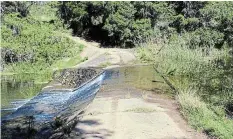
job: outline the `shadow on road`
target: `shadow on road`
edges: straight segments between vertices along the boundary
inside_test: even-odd
[[[72,131],[76,132],[76,134],[79,138],[83,139],[92,138],[96,138],[103,139],[108,138],[112,136],[114,132],[107,129],[97,129],[92,127],[97,126],[103,124],[101,123],[97,120],[83,120],[83,121],[81,120],[76,126],[76,128]],[[82,127],[86,127],[84,128],[80,128],[79,125]]]

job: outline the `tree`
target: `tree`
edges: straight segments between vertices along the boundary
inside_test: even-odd
[[[16,12],[20,13],[21,18],[22,17],[26,17],[29,13],[29,7],[34,3],[32,2],[17,2],[19,1],[14,2],[8,1],[3,1],[5,2],[1,2],[1,13],[4,14],[11,13],[15,13],[13,12],[18,13]]]

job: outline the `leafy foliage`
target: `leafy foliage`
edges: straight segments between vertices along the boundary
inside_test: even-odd
[[[170,34],[179,34],[185,37],[186,33],[193,34],[191,35],[195,38],[191,39],[195,46],[195,47],[199,46],[203,47],[210,46],[221,48],[225,43],[230,47],[232,44],[232,26],[233,2],[61,2],[58,4],[59,10],[59,16],[63,19],[64,23],[69,25],[69,27],[73,29],[74,34],[80,35],[86,37],[102,42],[104,44],[117,45],[123,47],[131,47],[135,46],[139,43],[145,42],[149,39],[160,34],[166,37],[173,36]],[[201,33],[203,37],[199,40],[194,35],[200,36]]]
[[[178,33],[183,34],[187,32],[191,32],[194,34],[200,34],[202,35],[201,46],[205,46],[210,44],[207,43],[211,42],[212,46],[220,48],[221,47],[226,43],[227,43],[227,45],[231,47],[232,45],[232,37],[233,29],[232,31],[233,9],[233,3],[231,2],[175,2],[170,4],[174,7],[178,15],[175,16],[174,21],[171,25],[172,27],[176,28]]]
[[[5,2],[1,2],[1,13],[6,14],[12,13],[15,12],[19,13],[19,16],[24,17],[26,17],[29,13],[29,8],[33,2],[22,2],[14,1],[16,2],[10,1],[3,1]]]
[[[208,131],[208,134],[221,138],[232,138],[233,135],[231,130],[233,126],[232,120],[226,117],[227,112],[231,116],[233,101],[233,75],[232,56],[229,52],[229,48],[226,47],[221,49],[215,48],[208,44],[208,47],[203,47],[191,48],[187,40],[189,36],[186,37],[175,35],[165,42],[160,41],[147,44],[139,49],[138,57],[144,61],[148,61],[155,65],[162,75],[166,77],[179,93],[175,94],[178,99],[183,113],[191,124],[196,128],[204,131]]]
[[[168,17],[172,14],[169,7],[167,3],[155,2],[61,2],[59,6],[59,12],[61,17],[65,23],[69,24],[75,34],[91,37],[93,39],[99,40],[107,44],[114,45],[118,45],[124,47],[131,47],[141,42],[145,42],[149,37],[153,36],[154,32],[153,31],[154,27],[160,23],[162,23],[157,20],[164,18],[164,23]]]
[[[63,25],[56,16],[56,9],[51,8],[50,3],[36,3],[31,5],[29,9],[30,13],[25,17],[21,17],[19,11],[12,11],[8,13],[4,14],[2,23],[1,28],[2,40],[1,44],[2,58],[4,64],[5,62],[4,69],[5,72],[20,72],[43,73],[44,74],[46,70],[52,70],[49,68],[55,68],[53,65],[58,61],[65,59],[74,57],[78,55],[82,49],[82,47],[65,35],[70,32],[64,29],[63,30]],[[81,61],[80,57],[76,57],[76,63],[72,61],[72,65],[74,65]]]

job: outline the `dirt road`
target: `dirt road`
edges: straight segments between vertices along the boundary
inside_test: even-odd
[[[81,45],[82,43],[85,47],[81,55],[82,58],[88,58],[88,60],[82,63],[77,65],[77,67],[87,67],[91,66],[92,67],[96,67],[100,66],[104,67],[116,65],[123,65],[131,63],[135,60],[136,60],[133,49],[128,49],[110,48],[100,48],[100,44],[99,44],[95,42],[88,42],[78,37],[73,37],[71,38]]]
[[[91,105],[87,109],[86,114],[76,126],[74,130],[75,134],[81,138],[120,139],[150,139],[154,138],[165,139],[185,139],[183,138],[192,139],[203,139],[207,137],[201,133],[199,133],[189,127],[179,112],[178,107],[175,100],[159,95],[154,92],[146,91],[129,87],[118,87],[114,85],[104,84]],[[106,48],[99,48],[97,43],[87,42],[78,38],[73,38],[78,42],[86,46],[81,55],[83,57],[88,57],[88,60],[76,66],[79,67],[89,67],[100,66],[106,64],[106,66],[113,65],[124,65],[136,60],[133,50],[128,49]]]

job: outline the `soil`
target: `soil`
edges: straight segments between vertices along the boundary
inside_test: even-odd
[[[81,55],[82,58],[88,58],[88,60],[77,65],[76,67],[102,67],[124,65],[128,65],[134,63],[134,62],[136,59],[136,58],[134,54],[135,49],[129,49],[111,48],[101,48],[100,44],[95,42],[88,42],[78,37],[71,37],[73,40],[80,44],[84,45],[85,47]]]

